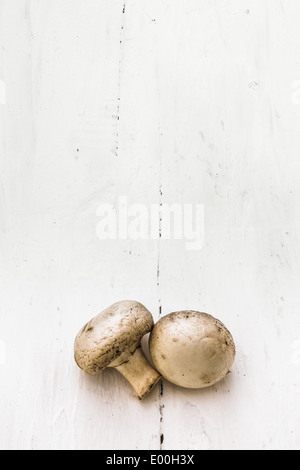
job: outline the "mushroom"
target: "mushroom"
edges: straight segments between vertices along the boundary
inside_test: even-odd
[[[76,337],[74,345],[74,357],[77,364],[82,370],[91,375],[96,375],[100,373],[107,367],[112,367],[118,370],[130,383],[140,399],[147,395],[148,393],[161,378],[160,374],[150,365],[143,352],[141,346],[141,338],[152,329],[154,324],[152,315],[141,303],[129,300],[125,300],[115,303],[107,308],[89,321],[79,332]]]
[[[189,310],[171,313],[161,318],[154,327],[149,338],[150,354],[154,365],[164,378],[177,385],[188,388],[202,388],[215,384],[228,374],[235,358],[235,346],[232,336],[223,323],[209,314]]]

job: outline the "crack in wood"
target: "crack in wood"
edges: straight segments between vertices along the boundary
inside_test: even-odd
[[[126,3],[124,2],[122,7],[121,24],[119,41],[120,45],[120,52],[118,72],[118,90],[117,107],[116,112],[117,126],[116,137],[115,156],[118,157],[119,153],[119,129],[120,113],[121,91],[121,77],[122,73],[123,53],[123,42],[125,26],[125,19]]]
[[[159,229],[158,245],[157,268],[157,279],[158,297],[158,301],[159,313],[158,317],[160,320],[162,313],[162,304],[160,292],[160,242],[162,231],[162,216],[160,212],[158,231]],[[163,420],[163,411],[164,407],[163,398],[164,391],[163,384],[163,380],[162,378],[160,383],[159,402],[159,414],[160,418],[159,423],[160,446],[160,450],[164,449],[163,448],[164,437]],[[163,191],[162,193],[161,172],[161,163],[160,161],[159,182],[159,203],[160,209],[162,206],[162,199]]]

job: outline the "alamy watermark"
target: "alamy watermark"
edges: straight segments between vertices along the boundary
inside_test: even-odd
[[[6,88],[5,84],[1,79],[0,82],[0,105],[5,105],[6,103]]]
[[[186,250],[201,250],[204,244],[204,204],[181,204],[177,203],[169,204],[154,204],[146,205],[141,203],[129,204],[126,196],[120,196],[116,205],[103,203],[98,206],[96,215],[100,218],[96,230],[98,238],[102,240],[108,239],[113,240],[125,240],[129,239],[134,240],[156,240],[160,239],[167,240],[185,240],[185,246]]]

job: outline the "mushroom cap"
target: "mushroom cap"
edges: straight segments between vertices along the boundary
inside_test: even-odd
[[[107,308],[89,321],[79,332],[76,337],[74,345],[74,357],[78,366],[86,372],[92,375],[97,375],[119,357],[120,363],[125,362],[126,358],[133,353],[140,344],[141,338],[153,328],[153,318],[150,312],[140,302],[129,300],[125,300],[115,303]]]
[[[155,367],[167,380],[177,385],[188,388],[202,388],[212,385],[222,379],[228,372],[233,363],[235,356],[235,345],[231,334],[219,320],[208,314],[195,311],[179,311],[164,316],[155,325],[150,335],[149,342],[150,354]]]

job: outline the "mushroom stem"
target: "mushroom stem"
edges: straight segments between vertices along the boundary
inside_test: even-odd
[[[135,351],[129,358],[129,360],[117,366],[114,366],[129,382],[133,388],[140,399],[144,398],[150,391],[159,380],[160,380],[161,376],[156,370],[152,368],[145,356],[140,346]]]

